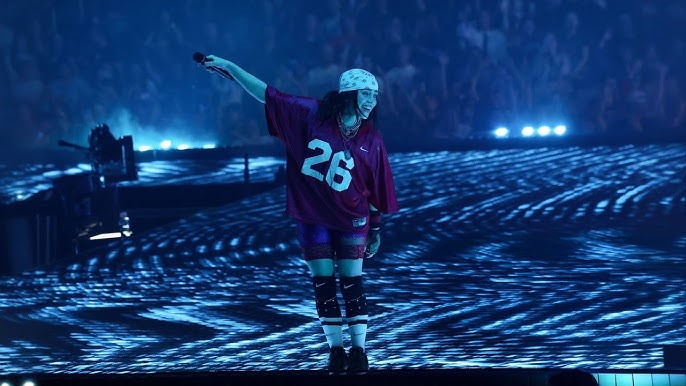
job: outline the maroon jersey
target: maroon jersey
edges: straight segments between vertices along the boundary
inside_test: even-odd
[[[342,138],[335,118],[322,121],[315,116],[320,100],[311,98],[288,95],[268,85],[265,96],[265,110],[269,133],[282,141],[285,145],[287,157],[287,213],[295,219],[303,222],[319,224],[330,228],[344,231],[363,230],[369,227],[369,203],[384,213],[394,213],[398,211],[398,204],[391,170],[385,146],[379,134],[368,120],[361,126],[356,136],[346,142]],[[346,158],[346,149],[352,157]]]

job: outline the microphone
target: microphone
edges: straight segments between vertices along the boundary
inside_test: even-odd
[[[211,63],[213,59],[208,59],[205,55],[197,51],[193,53],[193,60],[211,70],[218,73],[224,77],[230,80],[235,80],[233,76],[229,74],[229,72],[221,68],[216,67],[211,65],[205,66],[206,63]]]

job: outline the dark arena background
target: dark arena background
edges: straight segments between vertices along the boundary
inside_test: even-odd
[[[359,384],[577,386],[686,386],[686,5],[678,1],[412,1],[358,0],[160,1],[11,0],[0,4],[0,155],[0,386],[167,384],[215,385],[272,384],[329,385]],[[315,310],[310,275],[297,242],[294,223],[285,213],[285,154],[282,145],[267,135],[263,107],[235,83],[198,67],[191,55],[198,51],[231,59],[267,83],[292,94],[318,97],[336,87],[339,73],[351,67],[369,68],[381,82],[377,126],[387,144],[401,211],[384,217],[380,252],[364,262],[364,278],[370,314],[367,348],[371,371],[361,375],[328,375],[324,370],[329,353]]]

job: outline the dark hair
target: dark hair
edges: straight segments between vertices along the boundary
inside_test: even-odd
[[[318,107],[316,114],[317,118],[321,120],[326,120],[336,116],[345,110],[346,106],[350,105],[354,107],[357,112],[360,113],[359,109],[357,96],[358,94],[357,90],[340,92],[333,90],[326,93]],[[376,123],[378,104],[371,112],[367,120],[372,120],[372,122]]]

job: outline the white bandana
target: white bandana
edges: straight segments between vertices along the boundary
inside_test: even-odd
[[[355,90],[368,89],[378,91],[378,84],[375,77],[369,72],[365,70],[355,68],[357,69],[351,69],[344,72],[340,75],[339,82],[339,93],[342,92]]]

